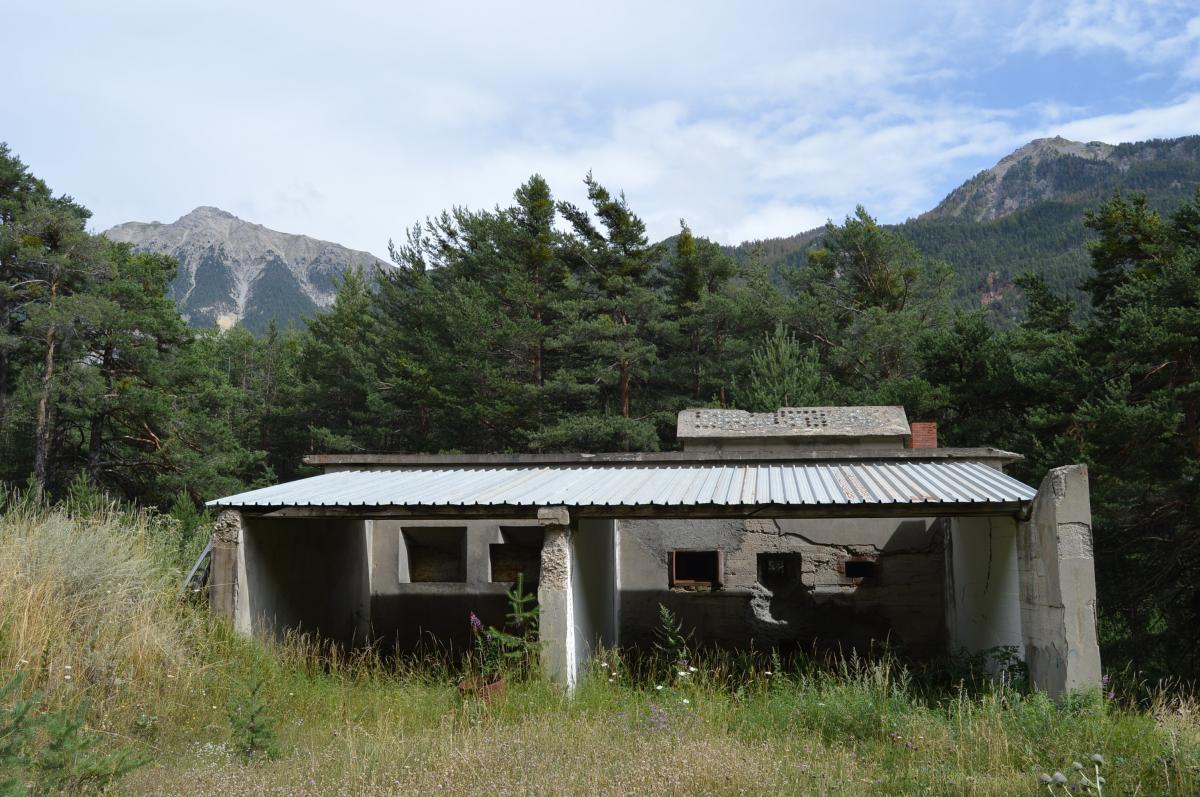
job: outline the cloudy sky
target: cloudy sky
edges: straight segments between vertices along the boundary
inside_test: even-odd
[[[215,205],[275,229],[303,233],[380,253],[412,223],[451,204],[493,207],[534,171],[546,175],[559,198],[582,200],[581,179],[589,169],[608,187],[622,189],[655,237],[669,235],[685,217],[697,232],[723,242],[792,234],[844,215],[860,202],[884,221],[899,221],[930,208],[951,188],[1032,138],[1051,135],[1116,142],[1200,133],[1200,7],[1193,2],[919,2],[603,2],[340,2],[76,2],[5,0],[5,85],[0,136],[38,175],[91,208],[96,231],[124,221],[171,221],[198,205]]]

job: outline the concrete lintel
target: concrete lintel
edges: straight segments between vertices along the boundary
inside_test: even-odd
[[[569,527],[571,521],[568,509],[564,506],[557,506],[553,507],[542,507],[537,509],[537,517],[539,524],[545,527]]]

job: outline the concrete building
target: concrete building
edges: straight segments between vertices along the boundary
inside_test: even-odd
[[[678,420],[679,453],[589,455],[325,455],[309,457],[325,474],[210,502],[219,510],[213,541],[211,606],[244,633],[269,634],[300,627],[347,644],[379,643],[408,650],[426,642],[461,647],[468,641],[467,613],[499,625],[516,573],[537,590],[544,664],[551,676],[570,686],[595,647],[646,644],[658,624],[658,604],[668,605],[703,643],[766,648],[818,644],[864,649],[875,639],[918,659],[1011,648],[1027,663],[1033,685],[1054,694],[1099,685],[1088,482],[1082,465],[1054,469],[1037,491],[1002,472],[1018,455],[988,448],[937,448],[931,425],[910,425],[900,407],[788,408],[761,414],[709,409],[683,411]]]

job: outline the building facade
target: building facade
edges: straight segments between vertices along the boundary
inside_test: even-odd
[[[245,633],[271,634],[298,627],[341,642],[410,650],[423,646],[461,648],[469,643],[468,613],[499,626],[516,574],[539,596],[544,662],[550,675],[571,686],[596,646],[646,646],[659,624],[659,604],[670,607],[700,643],[761,649],[817,645],[862,650],[879,641],[915,659],[1009,648],[1028,663],[1033,685],[1055,694],[1100,683],[1087,479],[1082,465],[1055,469],[1037,491],[1002,472],[1018,456],[993,449],[910,448],[930,439],[930,428],[910,426],[899,407],[784,408],[773,414],[691,409],[680,413],[677,432],[683,451],[662,454],[433,456],[415,455],[324,455],[310,458],[325,474],[214,501],[220,511],[214,536],[210,603]]]

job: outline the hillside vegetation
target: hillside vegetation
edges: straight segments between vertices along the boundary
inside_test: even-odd
[[[1187,695],[1114,677],[1106,689],[1056,705],[1040,694],[1025,694],[1018,683],[976,681],[965,668],[958,679],[929,680],[883,654],[821,661],[691,653],[668,669],[607,654],[570,698],[539,678],[512,680],[506,697],[491,704],[457,694],[458,671],[436,658],[388,663],[370,654],[349,659],[299,638],[271,647],[237,637],[176,591],[186,550],[196,535],[174,518],[124,510],[78,488],[68,501],[50,508],[28,495],[9,495],[0,520],[0,683],[19,673],[24,679],[0,703],[0,784],[13,778],[12,794],[49,793],[48,782],[68,782],[70,794],[106,789],[120,795],[648,794],[1011,795],[1041,792],[1038,776],[1060,771],[1078,785],[1077,760],[1094,781],[1098,753],[1105,794],[1197,794],[1200,790],[1200,708]],[[43,728],[6,758],[4,728],[18,697],[42,696],[34,717],[85,711],[74,749],[88,753],[55,758]],[[110,781],[88,764],[117,756],[134,763],[132,770]],[[259,731],[246,733],[249,716]]]
[[[1082,285],[1090,270],[1086,243],[1096,237],[1084,224],[1084,213],[1108,200],[1117,191],[1146,194],[1151,208],[1167,214],[1190,199],[1200,181],[1200,135],[1181,138],[1109,145],[1100,143],[1084,144],[1060,138],[1035,140],[964,183],[928,213],[891,228],[931,259],[948,263],[955,275],[955,299],[969,306],[989,305],[998,318],[1011,321],[1021,315],[1023,295],[1014,281],[1024,273],[1040,275],[1049,287],[1085,307],[1091,298]],[[744,244],[733,251],[739,259],[748,261],[754,255],[775,271],[805,265],[808,251],[822,236],[822,228],[789,237]]]
[[[536,174],[516,189],[510,206],[479,212],[458,208],[430,218],[394,248],[395,269],[347,273],[329,310],[314,315],[306,327],[256,337],[239,326],[227,332],[190,330],[166,295],[176,263],[85,232],[87,209],[51,190],[5,149],[0,153],[0,480],[59,498],[78,482],[139,505],[195,516],[205,500],[306,474],[301,458],[316,452],[466,452],[649,451],[674,448],[677,412],[700,405],[766,411],[785,406],[902,404],[911,420],[937,420],[942,445],[992,445],[1025,455],[1009,472],[1034,486],[1054,466],[1083,462],[1090,473],[1102,655],[1111,667],[1131,666],[1150,677],[1200,678],[1200,652],[1190,632],[1200,620],[1200,192],[1164,215],[1142,194],[1111,196],[1073,220],[1096,237],[1087,250],[1088,316],[1036,274],[1020,278],[1021,314],[1005,327],[954,300],[954,273],[863,210],[825,230],[803,266],[770,273],[761,262],[741,264],[685,225],[668,248],[649,242],[643,222],[622,196],[588,175],[586,207],[556,201],[548,183]],[[1004,175],[1022,174],[1019,160]]]

